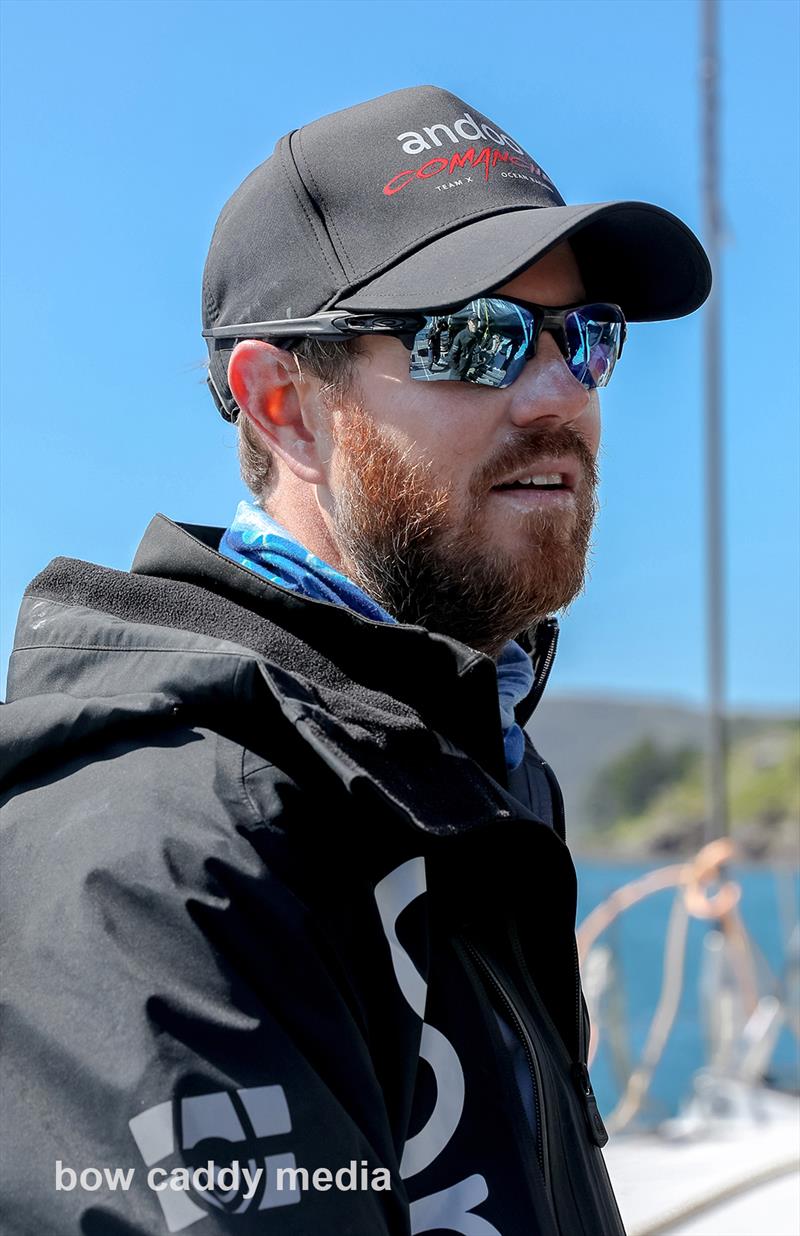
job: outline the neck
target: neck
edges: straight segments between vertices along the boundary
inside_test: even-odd
[[[343,573],[348,574],[348,565],[344,560],[334,537],[329,517],[318,501],[316,487],[304,482],[285,470],[281,469],[276,483],[260,504],[266,513],[279,523],[299,542],[313,554]]]

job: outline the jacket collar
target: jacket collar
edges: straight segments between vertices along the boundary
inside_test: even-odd
[[[237,727],[236,711],[249,695],[261,720],[259,728],[247,721],[247,740],[280,727],[302,760],[312,751],[354,793],[390,800],[411,823],[430,835],[441,836],[519,817],[536,820],[508,791],[494,662],[462,644],[420,627],[374,622],[340,606],[307,598],[261,578],[215,551],[218,530],[177,524],[159,515],[150,524],[129,574],[68,559],[56,559],[29,585],[20,618],[14,689],[16,697],[42,693],[54,663],[52,650],[57,647],[60,688],[91,701],[100,674],[103,695],[123,701],[132,690],[175,704],[202,719],[211,708],[211,728],[218,728],[229,706],[228,724]],[[181,656],[165,657],[170,648]]]
[[[239,602],[276,615],[281,608],[303,632],[319,626],[319,606],[327,611],[324,621],[345,632],[352,630],[353,622],[346,619],[350,611],[326,602],[306,597],[265,580],[219,553],[217,549],[225,530],[218,527],[175,522],[158,513],[151,521],[134,558],[132,573],[183,580],[208,587]],[[375,650],[394,661],[402,640],[419,656],[423,648],[434,648],[432,668],[450,662],[459,678],[470,680],[477,677],[490,682],[495,690],[496,677],[493,663],[490,658],[449,637],[417,627],[396,624],[394,631],[404,633],[391,641],[371,632],[369,637]],[[524,727],[532,715],[545,689],[556,653],[559,629],[556,618],[549,618],[517,634],[515,638],[533,659],[534,681],[531,690],[515,709],[517,723]],[[357,615],[350,615],[356,621],[378,632],[383,625]],[[455,709],[459,701],[452,699],[451,706]],[[442,647],[449,650],[447,657],[442,652]]]
[[[333,662],[343,681],[358,684],[362,690],[393,698],[419,714],[429,726],[481,764],[501,785],[506,782],[495,668],[491,659],[448,637],[414,626],[373,621],[344,607],[302,595],[268,581],[216,552],[223,529],[177,524],[159,514],[150,523],[132,564],[132,574],[181,581],[212,591],[251,611],[254,618],[266,619],[270,627],[263,632],[271,662],[275,660],[274,627],[290,632],[296,644],[288,648],[282,669],[308,676],[315,684],[331,677],[325,663]],[[258,651],[259,626],[257,620],[244,635],[236,635]]]

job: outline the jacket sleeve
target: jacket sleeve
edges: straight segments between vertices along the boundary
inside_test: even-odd
[[[408,1211],[386,1105],[371,1057],[359,999],[327,928],[293,879],[292,830],[302,823],[305,799],[277,770],[261,768],[257,798],[248,789],[241,749],[209,732],[184,731],[145,747],[120,744],[19,788],[4,811],[7,1018],[4,1063],[5,1231],[14,1236],[152,1236],[184,1230],[198,1236],[233,1234],[400,1236],[408,1232]],[[204,1192],[210,1162],[217,1187]]]

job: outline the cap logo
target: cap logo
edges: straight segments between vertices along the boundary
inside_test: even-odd
[[[383,195],[392,197],[413,183],[438,177],[437,190],[460,187],[473,182],[473,176],[463,174],[465,169],[469,171],[483,169],[483,176],[474,178],[488,183],[492,171],[500,164],[506,165],[498,174],[505,178],[534,181],[551,193],[556,193],[552,181],[538,164],[510,137],[487,123],[479,124],[467,110],[450,124],[441,122],[400,133],[396,138],[406,155],[419,155],[442,147],[446,141],[455,145],[470,142],[466,150],[434,156],[417,168],[405,168],[390,178],[383,188]],[[475,143],[490,143],[481,149]]]
[[[405,169],[395,174],[384,186],[382,194],[391,197],[417,180],[424,181],[445,173],[449,179],[458,171],[466,168],[472,170],[483,167],[484,181],[489,181],[490,172],[500,163],[520,170],[500,172],[502,175],[525,180],[533,180],[540,183],[552,193],[554,189],[549,177],[537,163],[525,154],[519,157],[497,147],[485,147],[478,152],[473,145],[463,152],[454,152],[451,157],[438,156],[429,160],[417,169]],[[467,176],[466,183],[473,178]],[[445,187],[443,183],[436,188]]]
[[[490,125],[479,125],[466,110],[463,116],[456,120],[451,127],[441,122],[422,129],[422,133],[415,131],[410,131],[399,134],[397,138],[406,154],[415,155],[442,145],[442,140],[436,135],[441,131],[454,144],[458,144],[462,138],[467,141],[486,140],[501,146],[507,145],[519,155],[523,155],[525,151],[505,133],[500,133]],[[430,142],[426,141],[423,134],[430,138]]]

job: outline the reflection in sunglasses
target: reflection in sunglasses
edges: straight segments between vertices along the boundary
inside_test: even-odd
[[[624,337],[624,318],[617,306],[600,304],[580,306],[560,311],[525,305],[501,298],[477,298],[446,316],[428,316],[413,341],[409,372],[414,379],[429,381],[460,381],[500,388],[508,386],[518,377],[525,363],[534,356],[537,338],[543,329],[551,331],[558,342],[572,375],[589,389],[607,384],[620,353]]]

